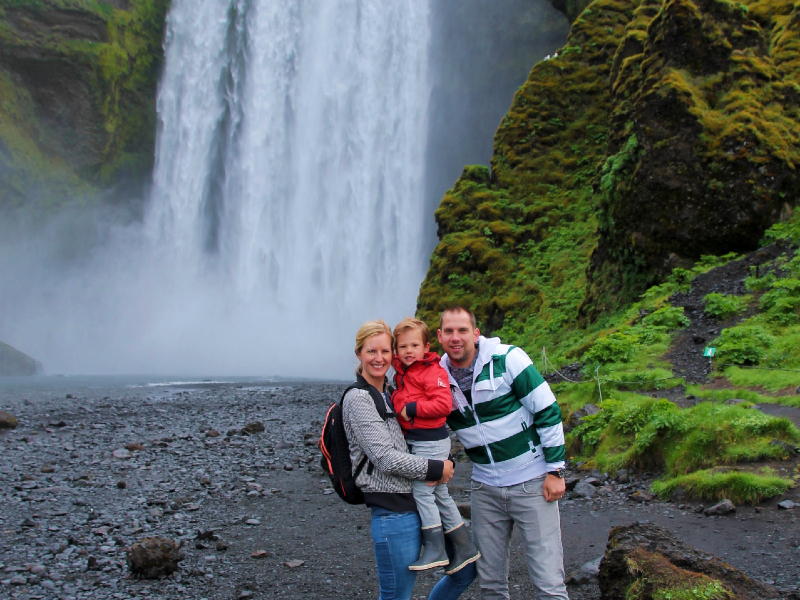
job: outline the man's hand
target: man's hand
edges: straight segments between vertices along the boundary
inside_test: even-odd
[[[565,481],[555,475],[547,474],[543,486],[543,493],[545,500],[549,502],[558,500],[562,498],[566,489]]]
[[[404,406],[401,411],[400,414],[400,415],[404,420],[408,421],[409,419],[407,413],[406,407]]]
[[[443,474],[442,478],[438,481],[427,482],[426,485],[431,487],[440,484],[445,484],[453,477],[454,473],[454,463],[448,459],[444,461],[444,465]]]

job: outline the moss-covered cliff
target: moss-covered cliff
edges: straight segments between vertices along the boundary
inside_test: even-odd
[[[436,211],[440,239],[419,296],[418,313],[433,326],[443,307],[460,301],[475,307],[483,329],[529,349],[548,345],[559,356],[579,356],[586,345],[586,317],[602,317],[637,296],[677,265],[689,263],[701,256],[755,248],[763,232],[798,195],[797,161],[798,97],[798,14],[792,3],[784,1],[733,3],[723,0],[595,0],[575,19],[567,44],[555,58],[535,65],[496,133],[491,167],[469,166]]]
[[[162,60],[162,41],[168,0],[116,0],[110,3],[91,0],[0,0],[0,179],[0,209],[61,202],[70,197],[89,197],[114,185],[140,183],[152,165],[156,122],[155,101],[157,80]]]

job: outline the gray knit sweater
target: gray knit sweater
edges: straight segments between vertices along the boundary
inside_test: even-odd
[[[352,389],[345,395],[343,409],[343,421],[349,444],[351,461],[354,466],[360,464],[365,454],[374,466],[371,473],[364,467],[355,482],[364,493],[412,493],[414,480],[438,480],[441,476],[441,461],[432,461],[408,453],[403,434],[396,418],[390,418],[385,422],[377,412],[374,401],[367,390]],[[391,407],[387,407],[387,412],[391,412]]]

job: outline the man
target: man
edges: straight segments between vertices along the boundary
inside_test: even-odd
[[[488,339],[480,335],[473,312],[463,307],[452,307],[441,314],[438,338],[446,354],[441,358],[441,365],[448,373],[456,407],[446,421],[458,436],[473,464],[472,518],[474,542],[483,557],[477,562],[482,600],[509,599],[508,572],[511,536],[514,525],[520,529],[529,574],[539,600],[569,600],[565,587],[558,501],[565,493],[564,470],[564,438],[560,410],[552,392],[525,352],[519,348],[502,344],[498,338]]]

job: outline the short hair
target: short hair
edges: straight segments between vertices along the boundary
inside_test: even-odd
[[[382,334],[387,334],[392,340],[392,330],[384,320],[378,319],[365,322],[358,330],[356,336],[356,343],[355,352],[357,356],[360,353],[366,341],[371,337]],[[360,374],[362,367],[360,363],[356,370],[356,374]]]
[[[396,349],[398,335],[405,333],[412,330],[418,330],[422,336],[423,344],[426,344],[430,343],[430,331],[426,323],[423,321],[413,317],[406,317],[397,324],[394,330],[393,339],[394,345]]]
[[[477,323],[475,315],[470,309],[462,305],[454,305],[443,310],[440,316],[439,323],[439,328],[441,329],[443,322],[443,318],[446,313],[455,313],[464,312],[469,316],[471,325],[473,330],[477,328]]]

